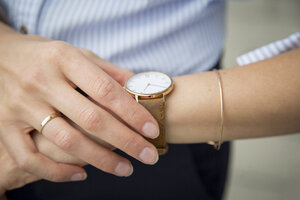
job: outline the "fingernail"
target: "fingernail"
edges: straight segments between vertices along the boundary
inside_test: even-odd
[[[155,151],[152,149],[148,147],[147,147],[145,148],[144,148],[142,152],[139,155],[139,156],[145,163],[154,164],[158,161],[158,155],[157,151]]]
[[[152,138],[155,138],[159,136],[159,130],[156,125],[151,122],[146,122],[143,127],[142,130],[145,135]]]
[[[87,178],[87,174],[85,173],[75,173],[77,174],[73,174],[70,180],[72,181],[76,181],[85,180]]]
[[[115,169],[115,171],[118,175],[122,176],[126,176],[126,177],[131,175],[133,173],[133,169],[132,165],[129,164],[125,162],[121,161],[122,162],[119,162]]]

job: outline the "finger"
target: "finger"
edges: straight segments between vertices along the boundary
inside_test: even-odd
[[[61,117],[56,117],[48,122],[44,127],[42,131],[42,134],[51,141],[64,151],[71,155],[75,156],[84,161],[108,173],[114,174],[118,176],[128,176],[132,174],[133,168],[130,162],[126,159],[122,157],[108,149],[105,148],[93,141],[66,122],[66,120]],[[38,128],[39,121],[42,121],[45,116],[54,112],[49,109],[38,108],[39,112],[29,118],[31,119],[29,123],[32,123],[35,128]],[[46,155],[50,154],[47,150]],[[62,159],[65,160],[65,158]]]
[[[103,70],[110,76],[120,84],[123,86],[129,77],[133,76],[134,74],[133,72],[127,69],[119,67],[99,57],[91,51],[90,51],[86,49],[80,49],[84,55]]]
[[[17,167],[16,163],[9,154],[6,150],[6,149],[0,141],[0,153],[1,151],[0,160],[1,163],[0,168],[0,196],[6,191],[4,190],[9,190],[21,187],[27,184],[38,180],[39,178],[29,173],[25,172],[19,168]]]
[[[18,187],[21,187],[33,182],[40,180],[41,180],[41,178],[34,175],[26,172],[21,172],[24,174],[21,180],[25,181],[21,184],[23,185],[19,185]],[[12,188],[10,189],[14,189],[16,188]]]
[[[65,117],[65,120],[72,126],[88,137],[92,140],[96,142],[102,146],[110,150],[113,150],[117,148],[112,145],[95,136],[88,133],[78,125],[68,118]]]
[[[68,164],[78,165],[81,166],[85,166],[87,163],[83,161],[77,157],[71,155],[67,153],[61,149],[56,145],[44,136],[37,131],[36,130],[32,132],[31,131],[31,135],[36,147],[40,153],[44,155],[57,162]]]
[[[57,88],[55,92],[62,95],[52,95],[49,100],[53,103],[53,107],[54,106],[82,128],[92,135],[101,139],[117,148],[118,148],[125,152],[129,155],[147,164],[152,164],[156,163],[158,156],[156,148],[149,142],[140,135],[136,133],[119,121],[106,111],[102,108],[98,106],[93,103],[88,99],[84,97],[77,92],[70,86],[66,84],[65,85],[61,84],[61,87]]]
[[[5,131],[10,131],[4,136],[2,136],[3,142],[8,151],[12,157],[16,162],[21,169],[44,179],[56,182],[85,180],[86,174],[84,170],[80,167],[66,164],[57,163],[50,159],[44,156],[38,152],[29,134],[21,130],[14,127],[11,127]]]
[[[137,131],[141,133],[147,137],[155,138],[159,135],[159,131],[157,122],[147,110],[141,105],[136,102],[122,87],[107,74],[98,67],[86,59],[77,59],[72,65],[65,63],[66,67],[62,67],[66,76],[76,85],[80,88],[98,103],[102,105],[116,114],[130,126]]]

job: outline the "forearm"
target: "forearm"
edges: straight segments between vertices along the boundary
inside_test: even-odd
[[[259,62],[242,67],[237,67],[220,71],[223,86],[224,104],[224,125],[223,140],[229,140],[277,135],[292,133],[300,131],[300,65],[300,48],[264,61]],[[171,143],[192,143],[205,142],[211,140],[217,140],[219,134],[220,118],[220,101],[218,80],[215,72],[207,72],[197,74],[182,76],[174,78],[175,88],[168,98],[167,102],[166,119],[167,141]]]

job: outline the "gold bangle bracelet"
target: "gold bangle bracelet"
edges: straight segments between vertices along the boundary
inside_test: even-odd
[[[213,70],[216,72],[218,79],[219,88],[220,104],[220,133],[219,140],[217,141],[209,141],[208,144],[213,145],[216,150],[219,150],[221,146],[222,142],[223,132],[224,116],[224,112],[223,97],[222,83],[220,74],[218,70]]]

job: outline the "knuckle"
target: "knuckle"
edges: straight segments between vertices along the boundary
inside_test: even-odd
[[[54,134],[54,140],[57,145],[62,149],[68,151],[70,151],[72,149],[73,143],[73,138],[71,132],[69,132],[65,130],[60,130],[55,133]]]
[[[82,48],[80,49],[83,54],[88,57],[94,56],[94,53],[91,51],[87,49]]]
[[[111,157],[106,156],[102,156],[99,161],[99,164],[98,165],[100,169],[107,172],[111,171],[110,163],[111,161]]]
[[[101,117],[99,113],[94,109],[87,109],[89,110],[85,110],[82,115],[82,121],[84,124],[85,128],[89,131],[93,132],[97,130],[97,128],[101,127],[102,123],[101,122]]]
[[[60,62],[61,60],[62,59],[67,57],[67,52],[71,49],[69,44],[65,42],[61,41],[50,41],[52,42],[48,42],[47,47],[47,52],[46,56],[51,62],[56,61],[56,62]]]
[[[132,136],[128,139],[126,141],[123,145],[122,148],[122,150],[126,152],[130,152],[130,149],[137,149],[137,147],[141,144],[143,144],[143,140],[140,136],[136,135],[135,135],[133,136]]]
[[[131,113],[128,115],[132,120],[137,121],[137,119],[145,119],[145,117],[142,117],[141,113],[142,114],[141,110],[142,112],[141,108],[137,107],[139,106],[135,106],[129,110],[128,113]]]
[[[107,78],[99,78],[92,84],[92,88],[95,88],[96,94],[98,99],[99,97],[100,99],[106,97],[110,96],[111,92],[112,93],[114,85],[111,80],[110,80]]]

